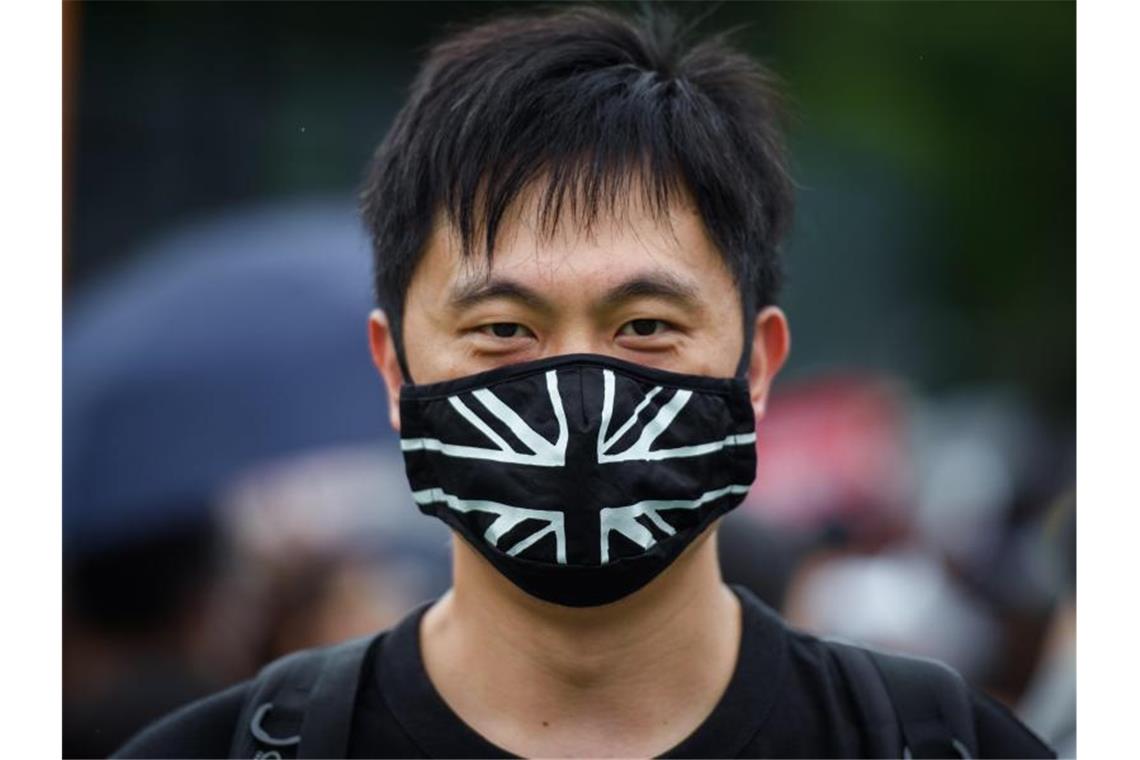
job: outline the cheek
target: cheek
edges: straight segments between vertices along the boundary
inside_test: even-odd
[[[694,334],[694,351],[702,358],[706,375],[722,377],[730,377],[736,372],[744,347],[743,312],[740,294],[734,281],[718,262],[707,262],[703,269],[694,272],[694,279],[699,279],[703,306],[700,327]]]
[[[741,316],[738,312],[718,310],[717,315],[704,332],[693,341],[695,353],[700,356],[703,364],[702,374],[720,377],[730,377],[735,373],[744,347],[743,325]]]
[[[431,312],[420,308],[415,304],[409,302],[406,309],[403,330],[405,357],[412,377],[416,383],[428,383],[448,379],[447,370],[453,360],[449,355],[449,351],[453,350],[454,341],[449,341],[446,326],[437,319],[433,319]]]
[[[416,384],[426,384],[455,379],[486,369],[490,369],[493,365],[482,365],[472,356],[469,342],[457,339],[453,329],[441,321],[420,318],[418,325],[409,320],[406,324],[406,356],[409,370]]]
[[[403,317],[403,336],[406,361],[413,380],[418,384],[450,379],[449,368],[456,361],[454,336],[455,326],[448,318],[444,306],[453,281],[461,265],[457,253],[451,250],[445,239],[433,236],[422,259],[417,265],[406,294]]]

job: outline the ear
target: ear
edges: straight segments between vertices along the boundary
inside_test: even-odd
[[[391,426],[398,432],[400,431],[400,420],[399,411],[400,389],[403,382],[403,377],[397,356],[390,323],[385,313],[378,309],[371,312],[368,325],[370,349],[373,361],[386,386]]]
[[[757,422],[763,418],[770,389],[774,378],[783,365],[790,350],[790,333],[786,317],[782,310],[775,306],[768,306],[758,313],[755,320],[751,358],[748,373],[752,405]]]

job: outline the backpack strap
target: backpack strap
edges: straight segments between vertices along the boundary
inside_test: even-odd
[[[970,758],[977,756],[977,742],[969,690],[961,675],[938,661],[894,655],[868,650],[867,654],[881,675],[896,711],[905,744],[904,757],[921,758],[947,757]]]
[[[831,652],[835,654],[843,679],[849,686],[854,696],[854,705],[860,723],[866,731],[866,745],[863,750],[864,756],[880,758],[903,758],[905,746],[899,727],[899,719],[882,677],[865,650],[847,643],[828,639],[826,643]]]
[[[960,675],[942,663],[927,659],[884,653],[836,641],[828,641],[830,648],[837,654],[841,669],[854,692],[872,736],[873,753],[877,756],[909,758],[976,758],[978,749],[969,689]]]
[[[345,757],[359,680],[365,656],[376,636],[369,636],[348,641],[334,646],[300,651],[275,661],[264,667],[252,682],[236,726],[229,757],[280,760],[286,758]]]

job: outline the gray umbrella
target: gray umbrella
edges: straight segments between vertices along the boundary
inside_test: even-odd
[[[264,461],[313,448],[392,440],[384,392],[367,354],[366,327],[371,287],[368,245],[351,203],[298,202],[229,214],[161,239],[132,257],[133,264],[80,293],[67,310],[64,335],[64,551],[97,550],[201,515],[216,489],[242,470]]]

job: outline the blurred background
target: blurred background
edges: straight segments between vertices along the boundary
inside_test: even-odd
[[[448,533],[415,511],[366,347],[365,316],[370,307],[368,245],[353,208],[364,165],[401,104],[422,49],[451,25],[498,13],[503,3],[64,3],[64,755],[105,756],[145,723],[178,705],[240,679],[282,653],[379,629],[448,587]],[[738,26],[737,43],[784,77],[795,115],[789,135],[799,193],[796,225],[785,247],[790,277],[784,300],[794,335],[793,353],[759,432],[758,485],[720,530],[725,577],[750,587],[794,624],[816,632],[942,659],[1016,711],[1066,757],[1075,753],[1075,4],[1025,3],[782,3],[670,4],[709,32]]]

